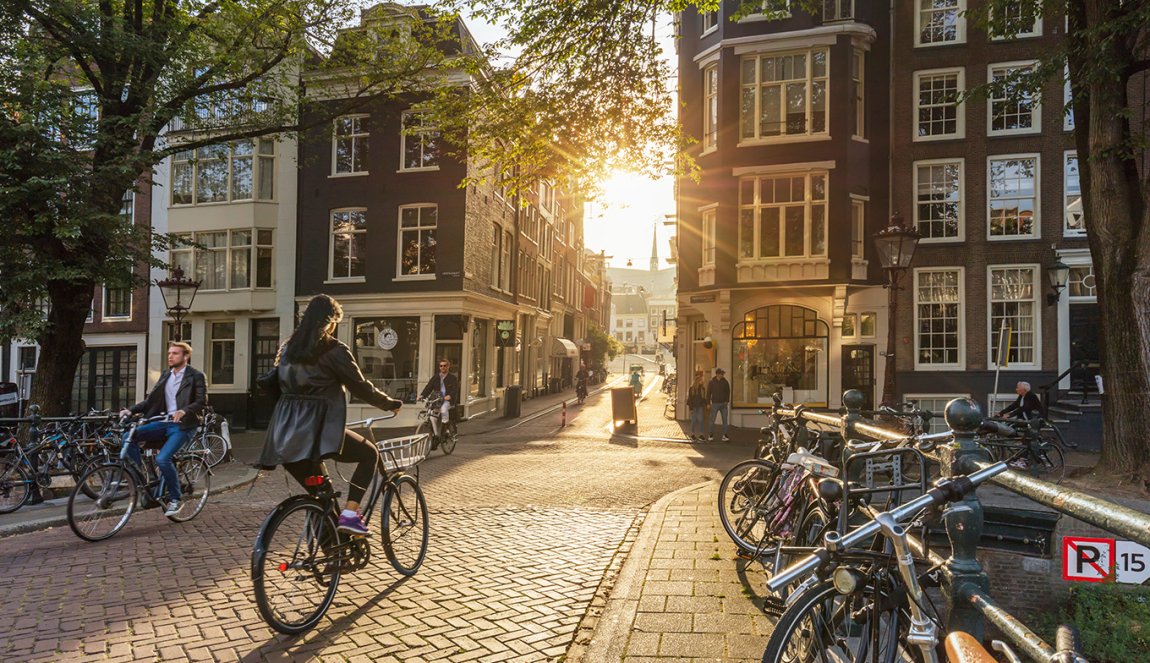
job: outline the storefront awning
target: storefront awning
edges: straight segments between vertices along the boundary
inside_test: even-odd
[[[552,356],[556,357],[575,358],[579,358],[579,352],[577,346],[570,340],[558,337],[553,339]]]

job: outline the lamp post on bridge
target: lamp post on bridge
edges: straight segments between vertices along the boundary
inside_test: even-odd
[[[888,304],[888,330],[885,363],[882,404],[892,406],[898,401],[896,379],[895,352],[897,341],[896,329],[899,282],[901,276],[910,266],[918,243],[921,237],[917,230],[903,225],[902,219],[897,210],[891,217],[889,226],[875,234],[874,241],[882,268],[887,272]]]

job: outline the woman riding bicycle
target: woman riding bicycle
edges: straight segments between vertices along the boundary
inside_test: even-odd
[[[348,498],[339,518],[338,530],[365,536],[370,533],[357,510],[375,471],[379,456],[377,449],[361,436],[345,428],[347,391],[373,406],[385,410],[399,410],[402,403],[379,390],[364,377],[347,346],[333,337],[337,326],[343,315],[342,307],[331,297],[321,294],[312,298],[305,310],[298,326],[277,353],[275,368],[258,380],[261,388],[278,398],[267,431],[263,450],[256,466],[262,469],[272,469],[281,464],[303,487],[306,477],[328,474],[322,461],[327,458],[356,464],[348,489]]]

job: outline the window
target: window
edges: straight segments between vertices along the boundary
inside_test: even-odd
[[[103,290],[102,315],[102,320],[117,319],[131,319],[132,287],[109,287],[105,286]]]
[[[852,258],[856,260],[863,260],[865,257],[865,202],[861,200],[852,200],[851,236],[852,248]]]
[[[874,312],[864,312],[860,314],[860,334],[864,337],[876,337],[876,332],[877,314]]]
[[[704,115],[703,138],[703,151],[707,152],[717,149],[718,123],[718,65],[711,65],[704,69],[703,75],[704,79]]]
[[[710,11],[701,13],[701,34],[706,34],[717,28],[718,22],[718,11]]]
[[[165,346],[175,341],[191,341],[192,326],[190,322],[181,322],[178,329],[176,324],[172,322],[166,322],[164,326],[165,337]]]
[[[512,254],[513,234],[509,231],[505,231],[502,247],[502,252],[500,282],[500,287],[505,291],[510,292],[511,288],[511,270]]]
[[[1072,106],[1073,96],[1068,65],[1064,68],[1064,120],[1063,127],[1065,131],[1072,131],[1075,127],[1074,111]]]
[[[1086,233],[1078,158],[1076,151],[1067,151],[1064,155],[1064,235],[1080,235]]]
[[[945,409],[949,402],[957,398],[969,398],[969,394],[904,394],[902,398],[905,402],[917,403],[919,408],[930,412],[934,415],[928,422],[929,428],[926,432],[931,433],[947,432],[950,430],[944,418]]]
[[[487,373],[487,340],[488,320],[475,320],[472,331],[471,358],[471,369],[469,377],[469,396],[474,397],[482,397],[488,394],[487,386],[488,382]]]
[[[915,225],[924,240],[962,240],[964,235],[963,160],[915,162],[914,183],[915,198],[914,215]]]
[[[963,137],[965,132],[963,113],[959,103],[959,97],[964,87],[964,69],[936,70],[914,72],[917,116],[914,139],[920,141],[959,138]]]
[[[242,201],[255,199],[260,200],[272,200],[275,168],[275,145],[273,141],[260,139],[258,143],[259,156],[254,155],[256,144],[251,141],[241,141],[228,145],[213,145],[176,153],[171,160],[172,205],[185,205]]]
[[[439,165],[440,141],[440,132],[426,124],[424,113],[407,111],[403,113],[402,120],[401,148],[402,156],[401,170],[425,170],[438,169]]]
[[[819,320],[815,311],[793,305],[772,305],[749,311],[732,328],[732,364],[731,373],[732,399],[736,406],[750,406],[770,402],[772,393],[782,392],[785,402],[806,403],[826,403],[829,384],[827,352],[829,345],[829,330],[826,322]]]
[[[493,224],[493,242],[491,254],[490,286],[500,288],[502,263],[501,260],[503,253],[502,246],[504,233],[501,225]]]
[[[1069,270],[1067,283],[1068,295],[1071,300],[1078,299],[1092,301],[1096,300],[1096,280],[1093,271],[1092,265],[1072,265]]]
[[[917,269],[914,276],[916,368],[961,368],[963,361],[963,339],[961,313],[963,309],[962,294],[962,269]]]
[[[965,42],[965,0],[915,0],[918,7],[916,14],[916,45],[923,46]]]
[[[335,118],[333,132],[333,149],[332,174],[337,175],[366,174],[368,170],[369,134],[367,126],[368,120],[368,115],[350,115]]]
[[[772,137],[825,135],[828,129],[827,79],[828,73],[828,52],[824,48],[791,54],[754,56],[743,58],[741,77],[740,138],[747,140],[767,139]]]
[[[998,87],[990,90],[987,104],[988,114],[988,135],[1003,135],[1040,132],[1041,128],[1040,102],[1036,92],[1024,90],[1019,81],[1035,70],[1037,65],[1032,62],[1021,62],[990,65],[988,78],[991,84]]]
[[[134,198],[135,194],[134,190],[130,189],[123,194],[121,201],[120,217],[128,224],[132,224],[134,220],[135,203]]]
[[[226,385],[235,384],[235,322],[211,322],[210,327],[210,361],[208,383],[215,385],[221,384]]]
[[[257,229],[256,233],[257,243],[255,250],[256,267],[255,274],[255,288],[273,288],[274,250],[274,231],[265,229]]]
[[[989,238],[1029,238],[1038,236],[1038,155],[990,157],[988,172]]]
[[[843,20],[847,20],[853,18],[853,0],[824,0],[823,7],[823,22]]]
[[[399,267],[401,276],[435,275],[436,269],[437,205],[432,205],[400,206],[399,250],[400,254]]]
[[[201,281],[200,290],[230,290],[251,288],[254,280],[255,288],[269,288],[273,286],[272,271],[273,267],[274,239],[272,230],[258,229],[226,230],[182,234],[177,236],[178,245],[171,250],[171,260],[173,268],[178,267]],[[253,232],[257,239],[255,247],[252,243]],[[199,243],[203,248],[190,246]]]
[[[841,330],[841,336],[844,338],[853,338],[858,335],[857,314],[853,313],[846,313],[843,318]]]
[[[852,136],[860,138],[865,138],[866,115],[865,96],[865,53],[855,48],[852,52],[851,66],[852,70],[852,92],[854,108],[854,114]],[[851,0],[839,0],[849,3]]]
[[[365,260],[367,237],[366,208],[332,210],[331,215],[331,228],[330,279],[363,279],[365,275]]]
[[[1002,3],[1003,12],[999,16],[997,12],[991,11],[991,27],[989,31],[992,39],[996,40],[1039,36],[1042,32],[1042,20],[1038,12],[1039,7],[1031,2],[1013,2],[1009,3]]]
[[[354,331],[353,353],[364,375],[373,385],[393,397],[413,403],[420,390],[419,382],[420,319],[416,317],[388,317],[384,318],[357,318],[353,319]]]
[[[813,173],[802,175],[773,176],[740,180],[739,259],[744,260],[801,257],[820,257],[826,255],[826,173]]]
[[[713,207],[702,212],[702,226],[701,235],[702,247],[701,264],[704,266],[712,266],[715,264],[716,222],[716,216],[717,210]]]
[[[1010,328],[1009,347],[1007,358],[1010,365],[1019,364],[1033,366],[1038,364],[1038,326],[1037,285],[1038,268],[1034,266],[1012,266],[1008,267],[990,267],[990,308],[988,336],[990,340],[990,354],[987,366],[996,366],[1000,330],[1006,325]]]

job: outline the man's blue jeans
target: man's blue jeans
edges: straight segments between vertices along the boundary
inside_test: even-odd
[[[727,437],[729,426],[729,403],[711,403],[711,419],[709,427],[709,436],[714,436],[716,414],[721,414],[722,422],[722,436]]]
[[[181,496],[180,485],[173,461],[174,455],[190,440],[193,430],[182,430],[179,423],[162,421],[145,424],[137,428],[133,439],[128,448],[130,457],[138,464],[142,465],[140,444],[165,440],[164,444],[156,457],[156,462],[167,489],[170,500],[179,500]]]

